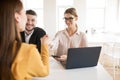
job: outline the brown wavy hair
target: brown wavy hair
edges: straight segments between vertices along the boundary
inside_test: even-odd
[[[75,17],[79,17],[78,16],[77,12],[75,8],[69,8],[65,10],[64,14],[67,14],[68,13],[75,16]]]
[[[20,34],[19,33],[16,26],[15,15],[16,11],[17,13],[21,13],[20,12],[23,8],[22,2],[19,0],[2,0],[0,3],[0,80],[11,80],[12,77],[11,66],[20,48],[21,44]],[[13,51],[13,48],[16,41],[15,51]]]

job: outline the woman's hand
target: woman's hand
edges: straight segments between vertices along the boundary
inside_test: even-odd
[[[56,60],[61,61],[66,61],[67,59],[67,55],[61,55],[60,58],[56,58]]]
[[[44,35],[40,40],[41,40],[41,44],[48,44],[48,35]]]

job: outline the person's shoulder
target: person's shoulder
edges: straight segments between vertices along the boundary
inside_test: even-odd
[[[79,33],[85,35],[85,32],[81,31],[79,31]]]
[[[27,63],[27,59],[28,59],[33,55],[38,52],[39,53],[36,48],[36,46],[32,44],[22,43],[19,51],[17,56],[16,57],[16,61],[18,62],[19,61],[23,61],[25,59]]]
[[[44,29],[39,27],[35,27],[34,30],[44,30]]]
[[[33,28],[36,30],[42,29],[43,28],[37,27]]]
[[[61,34],[65,32],[65,30],[61,30],[57,32],[56,35],[57,35]]]
[[[78,29],[77,32],[77,33],[81,35],[85,35],[85,32],[82,31]]]
[[[86,36],[85,32],[81,31],[78,31],[78,35],[84,37]]]
[[[41,34],[41,32],[46,34],[45,30],[44,29],[39,27],[35,27],[34,30],[34,32],[40,32]]]
[[[36,48],[36,45],[32,44],[22,43],[21,46],[21,50],[26,51],[28,51],[28,53],[31,49]]]

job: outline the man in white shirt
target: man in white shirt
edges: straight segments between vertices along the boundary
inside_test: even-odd
[[[25,30],[26,31],[22,32],[21,33],[22,42],[25,42],[31,44],[35,44],[38,49],[39,53],[41,50],[41,43],[40,38],[44,36],[46,33],[42,28],[36,27],[37,19],[37,15],[35,11],[31,10],[27,10],[26,13],[27,17],[27,21],[26,25]]]

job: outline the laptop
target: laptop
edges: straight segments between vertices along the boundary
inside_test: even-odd
[[[95,47],[91,47],[77,48],[69,48],[68,50],[68,54],[67,59],[65,63],[64,62],[62,63],[65,68],[68,69],[78,68],[91,67],[96,66],[98,62],[100,54],[101,48],[101,46],[97,46]]]

